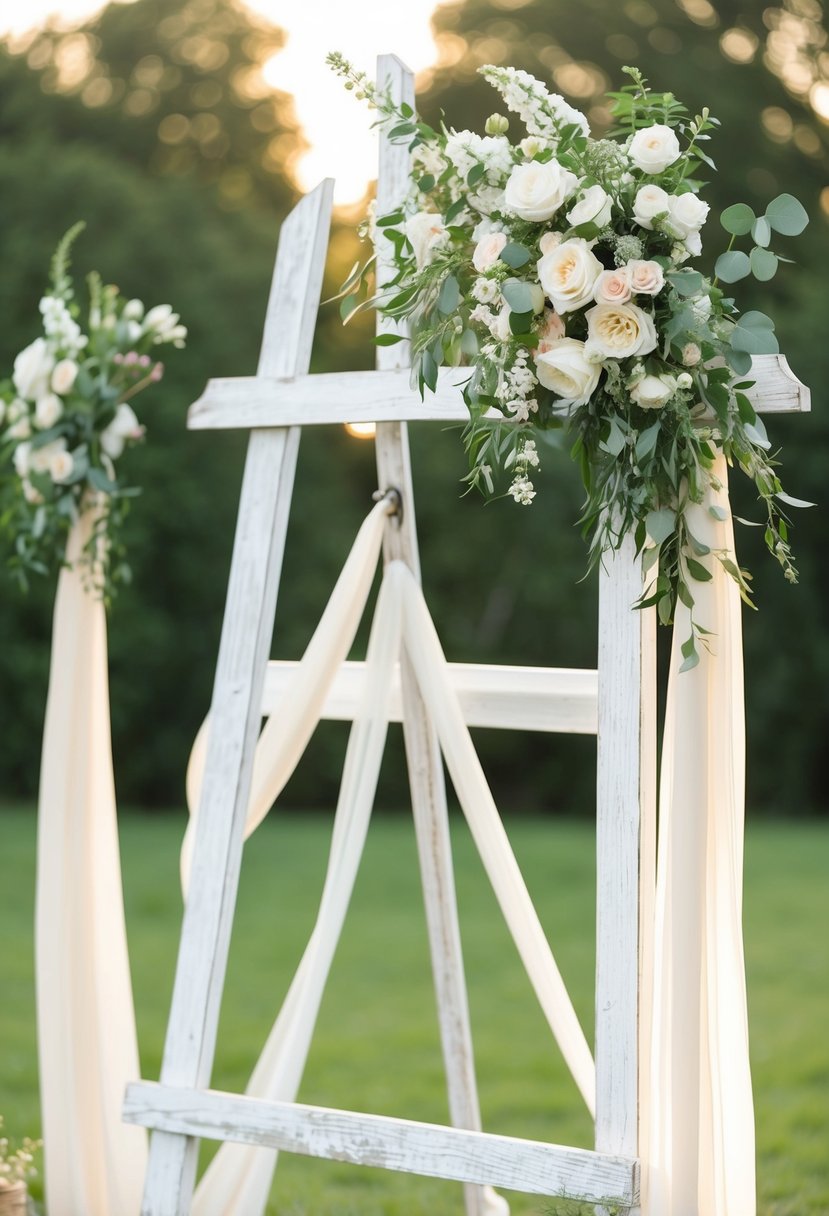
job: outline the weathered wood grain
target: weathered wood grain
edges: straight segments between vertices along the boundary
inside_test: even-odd
[[[328,424],[349,422],[466,421],[469,415],[460,392],[470,373],[466,368],[441,368],[436,393],[427,393],[424,401],[410,382],[410,370],[399,365],[408,344],[379,349],[383,370],[315,374],[291,379],[259,378],[231,378],[210,380],[204,394],[190,408],[187,425],[192,429]],[[756,382],[746,393],[760,413],[807,412],[811,407],[811,391],[794,376],[784,355],[755,356],[749,378]]]
[[[638,1162],[615,1155],[377,1115],[289,1103],[271,1102],[214,1091],[186,1089],[139,1083],[128,1086],[124,1115],[131,1123],[162,1128],[178,1135],[234,1141],[273,1148],[282,1151],[475,1184],[488,1184],[546,1196],[564,1196],[626,1209],[639,1200]]]
[[[639,1152],[640,1034],[643,1010],[642,963],[649,946],[652,892],[655,879],[656,689],[655,610],[631,611],[642,591],[642,572],[631,537],[613,555],[607,555],[600,575],[599,631],[597,786],[597,906],[595,1063],[597,1084],[595,1141],[597,1150],[637,1157]]]
[[[188,897],[183,924],[161,1075],[164,1085],[200,1087],[209,1084],[236,895],[255,744],[260,728],[262,691],[270,645],[299,438],[298,428],[253,431],[248,447],[212,702],[210,731]],[[259,375],[290,376],[307,371],[327,245],[333,183],[327,181],[299,204],[287,219],[281,232],[259,363]],[[159,1130],[152,1137],[142,1216],[188,1216],[192,1200],[198,1144],[196,1139]]]

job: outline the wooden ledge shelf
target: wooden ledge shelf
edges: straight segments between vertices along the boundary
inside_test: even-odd
[[[639,1202],[639,1163],[635,1160],[587,1150],[383,1116],[233,1095],[219,1091],[187,1089],[142,1082],[128,1085],[123,1114],[127,1122],[188,1136],[230,1141],[304,1155],[444,1179],[514,1189],[531,1194],[558,1196],[608,1207],[631,1208]]]

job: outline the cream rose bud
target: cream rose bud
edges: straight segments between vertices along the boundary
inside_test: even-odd
[[[56,362],[49,351],[45,338],[40,337],[18,354],[14,361],[13,382],[16,390],[21,397],[33,400],[47,392],[49,387],[49,379]]]
[[[594,300],[599,303],[626,303],[631,297],[631,277],[627,267],[614,270],[605,270],[599,275],[594,288]]]
[[[43,496],[31,483],[27,478],[22,478],[22,489],[24,497],[29,504],[34,505],[41,505],[44,501]]]
[[[602,353],[605,358],[623,358],[650,353],[657,346],[657,336],[653,319],[636,305],[628,304],[598,304],[586,312],[589,339]]]
[[[706,220],[710,209],[708,204],[703,201],[694,193],[690,192],[681,195],[669,197],[669,221],[672,232],[679,238],[684,239],[699,232]]]
[[[51,387],[54,392],[63,395],[71,391],[76,379],[79,369],[74,360],[66,358],[57,363],[52,373],[51,380]]]
[[[562,243],[563,237],[562,233],[554,231],[550,231],[543,234],[539,241],[539,247],[542,255],[552,252],[555,249]]]
[[[628,148],[628,157],[638,169],[649,174],[659,174],[680,157],[681,151],[677,136],[670,127],[659,123],[635,132]]]
[[[564,405],[577,406],[584,404],[589,400],[597,385],[601,374],[601,366],[587,360],[585,353],[585,344],[578,340],[565,337],[554,343],[548,351],[535,354],[536,375],[540,383],[561,398]]]
[[[681,389],[686,389],[691,387],[693,383],[693,377],[687,372],[681,372],[676,379],[676,386]]]
[[[545,163],[534,162],[514,166],[506,185],[504,203],[506,210],[522,219],[536,222],[550,219],[560,208],[566,199],[576,188],[578,180],[574,174],[563,168],[555,159]]]
[[[495,265],[507,243],[507,236],[501,232],[493,232],[482,237],[478,242],[473,253],[472,260],[476,270],[481,273]]]
[[[71,454],[67,450],[62,450],[54,453],[50,459],[49,464],[49,472],[53,482],[60,483],[67,481],[71,476],[74,470],[74,460]]]
[[[690,342],[683,347],[682,356],[683,363],[687,366],[695,366],[700,362],[701,356],[701,350],[698,344]]]
[[[435,251],[446,238],[446,230],[441,216],[431,212],[420,211],[408,218],[405,225],[405,233],[412,247],[418,268],[422,268],[431,261]]]
[[[655,296],[664,288],[664,272],[659,263],[649,260],[633,260],[628,262],[626,268],[630,275],[631,290],[635,294],[643,294]]]
[[[630,390],[630,397],[641,409],[659,409],[675,394],[676,383],[673,377],[668,375],[655,375],[651,374],[643,376]]]
[[[595,224],[599,229],[604,228],[610,223],[612,212],[612,199],[600,185],[596,184],[588,188],[581,198],[571,210],[567,212],[566,217],[572,228],[589,223]]]
[[[34,416],[37,427],[43,430],[53,427],[63,414],[63,405],[59,397],[54,393],[49,393],[37,400]]]
[[[652,230],[654,220],[659,216],[667,216],[670,212],[670,196],[660,187],[653,185],[648,185],[639,189],[634,199],[633,210],[633,217],[636,223],[648,230]]]
[[[125,304],[122,315],[128,320],[136,320],[140,321],[144,313],[144,307],[143,302],[139,299],[131,299]]]
[[[587,242],[581,238],[573,238],[563,242],[537,262],[538,277],[542,288],[558,314],[565,314],[582,307],[592,300],[595,284],[604,268],[592,252]]]

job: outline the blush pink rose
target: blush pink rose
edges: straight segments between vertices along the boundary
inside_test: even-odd
[[[664,286],[664,273],[662,268],[657,262],[649,260],[634,260],[627,263],[626,269],[629,273],[632,292],[638,294],[657,295]]]
[[[479,273],[483,273],[494,265],[498,260],[500,255],[507,243],[507,236],[501,232],[492,232],[482,237],[478,242],[473,253],[472,259],[474,267]]]
[[[609,304],[614,303],[622,304],[628,302],[632,296],[631,277],[627,267],[623,267],[613,270],[605,270],[599,275],[594,288],[594,298],[596,302]]]

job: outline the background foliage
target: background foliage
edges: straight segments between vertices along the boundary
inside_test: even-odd
[[[96,267],[127,294],[174,305],[190,328],[190,341],[141,410],[149,442],[126,458],[146,489],[126,524],[135,582],[122,592],[111,614],[110,636],[115,767],[122,801],[161,807],[180,803],[189,742],[209,702],[244,451],[243,435],[187,435],[184,414],[210,376],[253,372],[279,224],[296,197],[290,169],[302,143],[290,99],[265,85],[258,68],[281,45],[282,34],[230,0],[137,0],[112,6],[74,32],[44,31],[0,50],[0,233],[2,244],[0,367],[34,336],[49,255],[61,233],[78,217],[89,223],[76,257],[79,272]],[[578,22],[566,0],[467,0],[436,11],[439,61],[418,83],[424,116],[480,129],[496,98],[474,71],[483,62],[513,63],[549,81],[602,128],[604,89],[618,87],[622,64],[636,62],[657,89],[670,89],[694,111],[708,104],[724,125],[710,149],[721,170],[706,194],[715,212],[740,199],[759,212],[782,189],[801,197],[813,219],[795,254],[801,262],[764,287],[741,285],[740,302],[772,313],[790,363],[815,394],[812,416],[769,420],[773,439],[782,444],[789,491],[822,506],[798,517],[794,539],[802,585],[790,589],[746,529],[739,536],[742,557],[755,572],[759,612],[745,618],[749,720],[749,805],[783,814],[827,810],[823,745],[829,716],[825,475],[829,418],[821,400],[829,351],[823,334],[829,245],[826,128],[819,111],[829,115],[825,13],[817,0],[790,0],[766,7],[729,0],[581,0]],[[456,659],[588,666],[595,661],[595,584],[581,581],[585,551],[575,528],[581,489],[565,455],[548,454],[533,508],[458,497],[465,464],[458,433],[412,428],[425,587],[448,653]],[[375,488],[372,447],[328,429],[305,434],[277,624],[275,654],[299,655]],[[30,796],[35,785],[46,684],[52,585],[42,585],[23,600],[5,577],[0,596],[0,786],[8,796]],[[504,808],[592,812],[592,741],[480,737],[480,743]],[[339,773],[345,731],[324,727],[285,796],[294,805],[330,805]],[[322,310],[313,368],[371,366],[368,324],[342,331],[334,306]],[[332,241],[327,295],[356,258],[351,216],[341,216]],[[400,741],[386,759],[385,803],[406,802]],[[723,248],[713,217],[704,233],[706,262]]]

